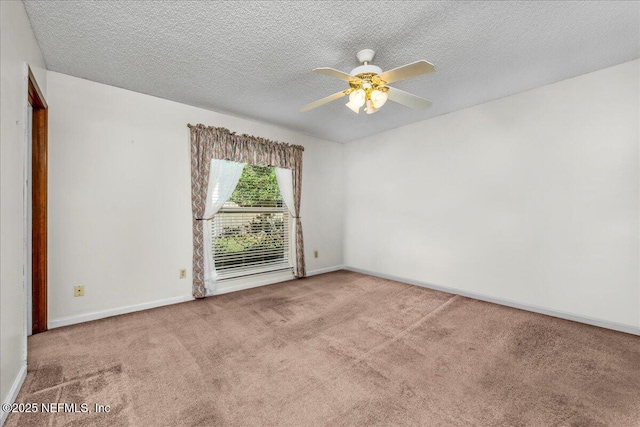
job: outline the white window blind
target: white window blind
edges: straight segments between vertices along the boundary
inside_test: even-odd
[[[247,165],[237,186],[229,201],[220,209],[211,222],[211,229],[214,261],[219,280],[279,270],[292,270],[289,252],[290,230],[288,210],[284,204],[278,187],[274,168],[265,166]]]

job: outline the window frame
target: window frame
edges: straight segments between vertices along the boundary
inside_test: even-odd
[[[207,228],[211,238],[211,252],[213,259],[213,264],[216,270],[216,279],[218,282],[250,276],[278,272],[289,271],[294,274],[293,252],[292,248],[293,238],[292,227],[293,229],[293,219],[280,194],[279,206],[254,206],[223,206],[214,216],[210,221],[211,223]],[[269,261],[262,263],[257,262],[252,267],[251,263],[241,264],[233,267],[221,268],[216,265],[216,228],[223,225],[219,225],[215,222],[220,219],[219,215],[232,214],[234,213],[243,214],[255,214],[255,219],[260,214],[270,213],[273,214],[282,214],[284,222],[284,230],[283,235],[284,241],[283,256],[281,260]],[[261,165],[245,165],[245,168],[254,166],[265,167]],[[272,166],[265,166],[274,169],[276,168]],[[238,251],[237,254],[242,254],[242,251]],[[245,253],[247,253],[251,256],[250,250]]]

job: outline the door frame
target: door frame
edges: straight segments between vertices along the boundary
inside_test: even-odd
[[[48,175],[48,106],[32,72],[29,67],[28,72],[28,101],[32,108],[32,160],[32,174],[31,178],[32,194],[32,279],[32,333],[36,334],[48,330],[47,315],[47,251]]]

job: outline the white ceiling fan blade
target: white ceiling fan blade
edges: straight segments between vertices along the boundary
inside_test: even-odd
[[[410,78],[431,73],[435,71],[434,65],[424,60],[420,60],[385,72],[379,75],[380,79],[387,83],[391,83]]]
[[[320,67],[322,68],[317,68],[313,70],[316,73],[328,75],[348,82],[353,80],[357,80],[356,78],[347,73],[334,69],[327,67]]]
[[[298,110],[301,112],[305,112],[312,109],[320,106],[324,104],[340,98],[346,95],[348,91],[343,91],[336,93],[326,97],[318,100],[306,105]]]
[[[432,102],[423,98],[417,96],[401,90],[395,88],[389,87],[387,92],[388,100],[398,103],[411,108],[418,109],[425,109],[431,106]]]

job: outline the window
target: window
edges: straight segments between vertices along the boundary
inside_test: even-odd
[[[231,197],[211,220],[212,249],[218,280],[280,270],[292,270],[289,253],[290,230],[288,209],[283,202],[277,182],[274,168],[266,166],[246,165],[238,184]]]

